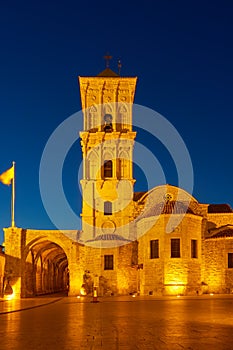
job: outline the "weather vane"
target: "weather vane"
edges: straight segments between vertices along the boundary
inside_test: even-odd
[[[104,58],[106,62],[106,68],[109,68],[110,62],[110,61],[112,58],[111,54],[110,56],[109,53],[107,53],[104,57]]]
[[[121,70],[122,66],[121,60],[119,58],[118,63],[118,74],[120,75]]]

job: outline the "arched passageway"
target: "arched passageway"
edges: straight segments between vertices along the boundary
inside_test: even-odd
[[[58,292],[68,292],[69,288],[69,279],[68,260],[66,255],[64,251],[60,246],[55,243],[48,240],[44,240],[46,241],[41,241],[31,246],[28,252],[25,260],[24,277],[24,281],[23,286],[22,295],[26,296],[33,296],[46,294],[50,294]]]

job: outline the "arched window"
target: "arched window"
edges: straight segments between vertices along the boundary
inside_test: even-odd
[[[125,130],[129,129],[128,112],[128,111],[125,105],[120,105],[119,110],[119,114],[121,126],[122,129],[127,129]]]
[[[107,178],[105,177],[111,178],[112,176],[113,171],[112,166],[112,161],[110,160],[105,160],[104,163],[104,177]]]
[[[104,215],[112,215],[112,202],[107,201],[105,202],[104,203]]]
[[[129,156],[128,156],[127,152],[121,152],[119,156],[119,161],[120,173],[120,177],[123,178],[127,178],[129,176],[128,171],[128,160]]]
[[[87,159],[86,166],[86,175],[88,179],[95,179],[97,177],[98,165],[98,156],[93,150],[88,157]]]
[[[89,130],[93,130],[95,127],[96,129],[97,123],[98,125],[97,120],[97,107],[94,105],[92,105],[89,110],[88,117],[87,129]]]
[[[105,102],[103,110],[105,114],[112,114],[113,109],[111,105],[112,104],[106,103]]]

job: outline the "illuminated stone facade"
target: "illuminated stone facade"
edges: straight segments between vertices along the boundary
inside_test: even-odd
[[[5,260],[5,255],[2,250],[4,249],[2,248],[4,247],[0,246],[0,297],[2,296],[4,292],[3,288],[4,282],[4,276]]]
[[[133,196],[133,186],[135,181],[133,178],[133,148],[136,132],[132,131],[132,107],[136,84],[136,78],[124,78],[114,75],[108,68],[97,77],[79,77],[82,106],[84,121],[84,131],[80,133],[83,156],[83,178],[81,181],[83,197],[82,218],[83,223],[82,227],[85,237],[85,241],[92,239],[102,234],[113,233],[124,234],[125,238],[132,239],[131,234],[127,225],[134,217],[134,208],[132,200]]]
[[[133,162],[133,148],[136,134],[132,126],[132,108],[137,78],[120,77],[108,68],[96,77],[79,77],[84,123],[84,129],[80,134],[83,157],[83,176],[81,183],[83,193],[82,214],[82,231],[71,231],[33,230],[17,228],[5,228],[5,275],[10,282],[16,296],[25,297],[61,291],[68,291],[69,295],[88,294],[93,293],[93,286],[97,287],[98,295],[125,295],[135,293],[143,295],[156,295],[199,294],[211,292],[220,293],[233,292],[233,211],[228,205],[217,205],[201,204],[186,191],[170,185],[159,186],[147,192],[134,193]],[[0,269],[3,264],[0,259]]]

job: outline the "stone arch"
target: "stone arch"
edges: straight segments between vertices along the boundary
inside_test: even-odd
[[[104,113],[105,114],[112,114],[113,113],[113,109],[111,105],[112,104],[107,103],[105,104],[104,105],[104,109],[103,107]]]
[[[53,270],[56,274],[63,272],[67,266],[66,280],[69,282],[69,296],[77,296],[80,292],[83,281],[83,275],[85,268],[85,262],[81,257],[86,247],[77,242],[80,234],[79,230],[66,230],[62,231],[56,230],[42,230],[15,228],[4,228],[5,240],[5,253],[6,259],[5,272],[11,272],[10,283],[16,296],[24,297],[36,295],[36,275],[35,268],[38,261],[40,254],[42,257],[43,282],[45,278],[45,273],[44,269],[47,265],[43,263],[48,260],[53,263]],[[58,288],[52,283],[53,290],[47,292],[58,291]],[[41,292],[46,292],[44,287]],[[51,255],[46,254],[51,251]],[[62,261],[60,253],[64,259]],[[53,244],[47,247],[47,244]],[[14,250],[14,255],[11,254]],[[55,268],[58,268],[57,273]],[[61,283],[61,275],[60,280]]]
[[[114,158],[112,152],[108,150],[107,150],[103,153],[102,170],[102,178],[110,178],[114,176],[115,170],[115,165],[113,159]]]
[[[118,161],[119,163],[119,168],[120,178],[121,178],[125,179],[129,177],[129,156],[128,152],[124,151],[120,152]]]
[[[97,108],[95,104],[93,104],[89,109],[88,114],[87,129],[90,130],[94,129],[98,127],[98,112]]]
[[[43,267],[42,256],[40,256],[37,261],[35,261],[36,278],[35,289],[37,294],[41,294],[39,293],[43,292],[42,284],[43,284],[42,278],[43,276]]]
[[[96,179],[98,177],[97,174],[99,169],[98,168],[99,158],[98,154],[94,151],[92,151],[88,154],[86,166],[87,176],[88,179]]]
[[[107,150],[108,151],[104,152],[103,157],[104,162],[106,160],[112,160],[113,159],[113,155],[111,151]]]
[[[118,112],[118,116],[119,124],[121,125],[121,129],[125,129],[128,130],[129,128],[129,112],[127,106],[124,104],[120,104],[119,107]]]
[[[38,239],[32,243],[30,241],[25,250],[25,258],[22,278],[23,278],[24,285],[23,296],[33,296],[61,292],[68,292],[69,284],[68,271],[68,258],[63,248],[56,243],[47,239]]]

